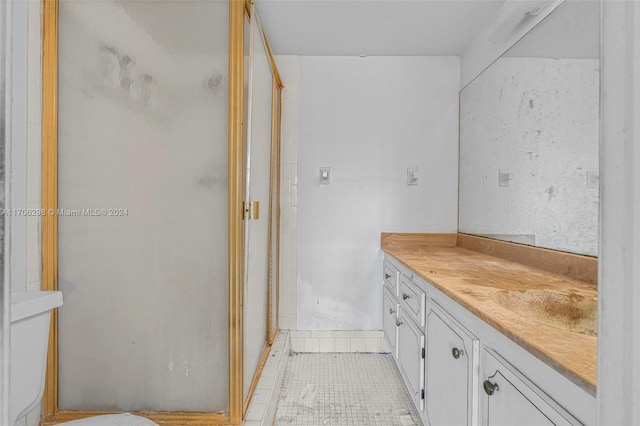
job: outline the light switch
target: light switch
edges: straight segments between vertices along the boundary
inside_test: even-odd
[[[504,187],[509,186],[509,183],[511,179],[512,181],[512,176],[509,169],[499,169],[499,181],[498,183],[500,187]]]
[[[587,173],[587,182],[586,186],[587,188],[596,189],[599,187],[599,175],[598,171],[592,170],[588,170]]]
[[[330,167],[320,167],[319,182],[322,185],[329,185],[330,183],[330,176],[331,174]]]
[[[418,169],[419,168],[416,167],[412,168],[407,168],[407,185],[412,185],[410,186],[418,185]]]

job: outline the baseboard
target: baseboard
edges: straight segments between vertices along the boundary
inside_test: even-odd
[[[384,343],[383,331],[379,330],[367,331],[354,331],[332,330],[321,331],[317,330],[310,331],[306,330],[290,330],[291,342],[291,351],[297,353],[321,353],[344,352],[359,352],[382,353],[387,352],[387,348]]]

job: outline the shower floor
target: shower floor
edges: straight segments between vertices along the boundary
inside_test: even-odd
[[[292,355],[288,361],[274,425],[316,426],[329,425],[405,426],[422,424],[390,354],[350,353],[307,353]]]

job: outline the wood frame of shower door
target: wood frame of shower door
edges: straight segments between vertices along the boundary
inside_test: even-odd
[[[229,353],[229,413],[151,412],[138,413],[161,424],[176,425],[195,425],[240,424],[243,416],[243,315],[242,311],[243,293],[243,222],[242,216],[243,182],[244,60],[244,0],[229,0],[229,72],[228,147],[228,243]],[[42,158],[42,208],[46,211],[57,212],[57,94],[58,72],[58,0],[42,0],[43,63]],[[42,404],[42,426],[108,413],[95,411],[60,411],[58,404],[58,332],[57,309],[52,314],[47,361],[46,383]],[[42,216],[42,290],[57,290],[58,242],[56,213]]]

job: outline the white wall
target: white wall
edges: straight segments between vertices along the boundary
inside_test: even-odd
[[[6,154],[10,161],[6,170],[9,189],[7,204],[14,209],[26,208],[26,150],[27,128],[27,86],[28,6],[27,2],[14,2],[12,9],[12,57],[8,64],[11,74],[11,107],[10,140],[6,150]],[[21,292],[25,290],[26,281],[25,277],[26,269],[26,215],[14,214],[9,218],[10,258],[10,279],[12,292]]]
[[[28,110],[26,159],[27,181],[26,207],[30,209],[41,209],[42,121],[42,46],[41,17],[42,9],[40,1],[29,1],[28,28]],[[28,291],[41,290],[41,216],[32,216],[27,218],[26,225],[26,287]]]
[[[458,107],[459,57],[301,57],[300,61],[297,229],[298,286],[297,291],[297,327],[304,330],[375,330],[381,328],[381,283],[382,254],[379,243],[381,232],[453,232],[457,231]],[[331,167],[331,185],[319,185],[319,167]],[[407,186],[407,170],[411,166],[419,169],[418,186]]]
[[[41,21],[41,1],[29,1],[13,3],[21,11],[20,23],[14,23],[14,27],[20,40],[20,60],[14,64],[14,72],[19,76],[16,96],[25,102],[20,105],[18,117],[14,117],[14,122],[20,126],[20,135],[11,139],[15,148],[11,160],[13,186],[11,199],[13,208],[41,209],[41,182],[42,82],[42,69],[41,52],[42,44]],[[16,250],[11,252],[12,274],[12,291],[35,291],[41,288],[41,216],[29,216],[27,217],[12,217],[12,244]],[[22,420],[28,426],[39,425],[40,415],[39,405]]]

